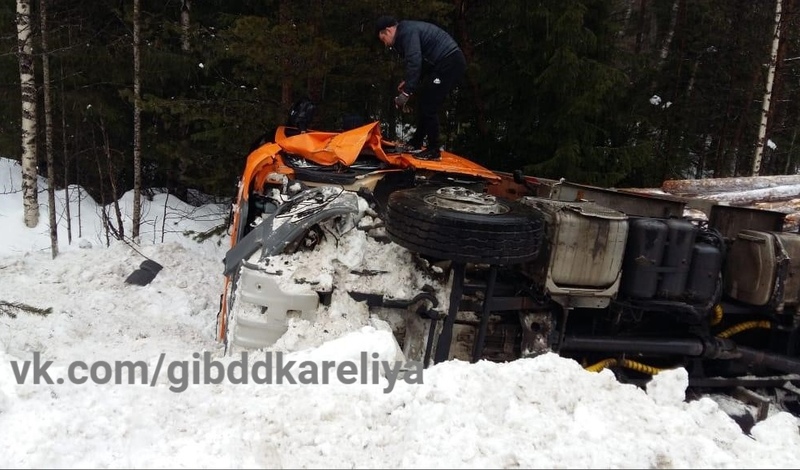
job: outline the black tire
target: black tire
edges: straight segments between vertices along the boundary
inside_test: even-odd
[[[395,191],[389,196],[385,223],[387,234],[392,241],[410,250],[427,256],[460,262],[481,263],[504,265],[533,261],[539,254],[544,231],[544,223],[538,211],[523,204],[458,187],[422,187]]]

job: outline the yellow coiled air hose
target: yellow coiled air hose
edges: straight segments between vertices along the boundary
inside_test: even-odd
[[[613,358],[609,358],[598,362],[592,365],[585,367],[585,370],[593,372],[598,372],[607,367],[611,367],[617,365],[650,375],[654,375],[664,370],[635,361],[628,359],[623,359],[621,362]]]

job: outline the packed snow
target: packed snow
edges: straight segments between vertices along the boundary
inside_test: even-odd
[[[312,321],[295,317],[285,335],[268,351],[248,351],[250,365],[274,353],[284,353],[283,360],[314,364],[371,361],[366,380],[351,384],[335,376],[319,384],[243,382],[241,375],[231,373],[243,358],[216,342],[216,317],[223,287],[222,260],[230,244],[225,234],[198,241],[197,236],[220,224],[229,211],[227,204],[193,207],[158,192],[144,202],[144,223],[139,243],[106,239],[98,205],[76,186],[71,188],[72,243],[68,243],[63,189],[57,193],[59,255],[51,258],[45,186],[40,180],[41,217],[37,228],[24,227],[19,164],[0,159],[0,422],[0,468],[130,467],[135,468],[355,468],[795,468],[800,466],[800,436],[797,417],[775,410],[746,434],[727,413],[725,401],[714,397],[686,400],[687,373],[682,369],[661,372],[643,389],[617,382],[611,371],[587,372],[576,362],[551,354],[506,363],[447,361],[402,378],[374,363],[399,364],[404,358],[387,322],[370,315],[366,306],[334,290],[332,303],[320,307]],[[304,252],[301,268],[336,285],[346,273],[359,268],[380,271],[381,287],[389,294],[403,289],[416,269],[406,251],[392,244],[377,250],[362,230],[353,230],[340,240],[339,251],[321,248]],[[115,384],[104,365],[117,361],[143,361],[149,373],[136,375],[134,384]],[[181,381],[205,360],[227,369],[229,374],[203,384]],[[164,267],[146,287],[125,283],[126,277],[148,258]],[[34,383],[35,357],[54,383]],[[78,360],[87,367],[77,372],[86,382],[63,380]],[[119,201],[126,224],[130,222],[131,194]],[[156,380],[154,371],[163,358],[163,368]]]

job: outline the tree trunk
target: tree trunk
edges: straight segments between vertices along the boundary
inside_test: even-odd
[[[777,62],[777,57],[778,47],[780,43],[780,32],[782,0],[776,0],[774,31],[768,71],[765,92],[762,104],[761,118],[752,169],[752,175],[757,176],[760,171],[768,121],[768,117],[770,109],[773,84]]]
[[[787,71],[791,71],[785,62],[787,57],[787,52],[794,47],[792,43],[791,29],[796,22],[794,18],[794,6],[795,0],[782,0],[781,11],[781,36],[778,47],[776,59],[776,69],[772,88],[770,109],[767,118],[768,124],[766,130],[767,135],[774,135],[786,138],[788,133],[788,128],[793,127],[797,115],[790,117],[785,110],[793,100],[792,89],[793,81],[789,79],[787,87]],[[779,160],[779,154],[777,148],[770,152],[764,151],[761,164],[761,172],[767,172],[767,174],[789,174],[783,171],[783,162]]]
[[[22,171],[22,184],[24,215],[24,222],[27,227],[32,228],[38,226],[39,218],[37,176],[38,178],[36,136],[37,132],[36,117],[36,89],[34,71],[35,71],[33,53],[31,33],[31,0],[17,0],[17,11],[16,20],[17,24],[22,113],[21,125],[22,149],[21,161]]]
[[[727,148],[730,144],[730,119],[726,119],[732,114],[733,102],[733,94],[730,85],[731,81],[729,78],[726,95],[724,116],[727,118],[723,120],[720,130],[717,134],[718,142],[713,156],[715,169],[723,155],[727,152]],[[712,177],[720,176],[713,170],[712,170]],[[698,178],[702,177],[699,173]]]
[[[141,218],[141,118],[140,75],[140,0],[134,0],[133,13],[133,38],[134,82],[134,126],[133,169],[134,173],[133,192],[132,223],[132,231],[131,235],[134,241],[138,241]],[[120,226],[120,234],[124,228]]]
[[[699,67],[700,61],[700,57],[697,57],[694,61],[691,73],[687,87],[686,95],[687,101],[690,99],[693,91],[696,78]]]
[[[662,67],[668,56],[670,48],[675,32],[677,23],[679,8],[682,0],[675,0],[673,4],[669,29],[661,49],[657,70],[661,70]]]
[[[95,158],[98,174],[98,180],[100,199],[101,220],[103,225],[106,241],[106,246],[110,246],[109,228],[107,210],[105,199],[104,176],[96,140],[94,127],[92,125],[91,130],[91,136],[92,152]],[[80,204],[79,206],[78,205],[80,211]]]
[[[760,66],[754,69],[750,88],[747,88],[747,94],[743,102],[742,111],[739,113],[741,117],[738,124],[728,151],[718,159],[717,166],[714,172],[714,177],[722,177],[737,174],[736,170],[743,146],[742,144],[745,127],[747,120],[744,116],[749,116],[754,100],[755,89],[760,79]]]
[[[190,22],[191,0],[183,0],[181,4],[181,47],[184,52],[189,52],[191,47],[190,36]]]
[[[77,215],[77,234],[78,238],[82,238],[82,213],[81,204],[83,197],[83,191],[79,189],[76,191],[77,195],[76,201]],[[82,158],[76,156],[75,160],[75,186],[80,189],[82,181],[81,176],[84,174],[82,162]],[[74,132],[72,141],[74,142],[74,148],[78,149],[80,140],[79,138],[82,133],[83,128],[78,124],[82,121],[80,115],[75,115]],[[94,131],[92,127],[89,132],[91,139],[90,145],[87,145],[87,154],[95,150],[95,146]],[[86,163],[87,168],[90,168],[90,163],[88,160]]]
[[[40,0],[40,12],[42,59],[43,89],[44,96],[45,136],[47,169],[49,221],[51,248],[51,255],[54,259],[58,254],[58,234],[56,217],[55,196],[55,174],[53,148],[53,127],[51,95],[48,40],[47,17],[47,4],[48,0]]]
[[[68,155],[67,137],[66,114],[64,98],[64,81],[63,64],[60,69],[61,83],[61,119],[62,141],[63,162],[64,168],[63,172],[64,184],[64,198],[67,238],[67,242],[70,246],[72,242],[71,208],[69,186],[70,182],[69,177],[69,168],[70,160]],[[80,192],[77,193],[80,197]]]
[[[112,201],[117,223],[117,230],[110,222],[108,225],[111,230],[112,235],[118,240],[125,240],[125,233],[124,222],[119,202],[119,193],[116,182],[117,174],[113,161],[113,157],[108,132],[104,124],[104,121],[101,117],[100,123],[103,140],[108,176],[112,192]],[[138,0],[134,1],[138,4]]]
[[[640,0],[639,22],[637,34],[636,33],[635,53],[637,54],[641,53],[644,40],[644,30],[646,22],[646,8],[647,0]]]
[[[793,132],[789,150],[787,154],[786,164],[784,170],[784,174],[789,174],[794,173],[795,170],[792,167],[792,156],[794,149],[797,133],[797,129],[796,126]]]

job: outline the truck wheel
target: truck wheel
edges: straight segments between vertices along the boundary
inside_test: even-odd
[[[544,231],[544,221],[536,210],[523,204],[456,186],[436,187],[422,186],[415,188],[395,191],[389,196],[385,223],[388,236],[394,242],[412,251],[435,258],[463,262],[497,264],[514,264],[530,261],[538,257]]]

